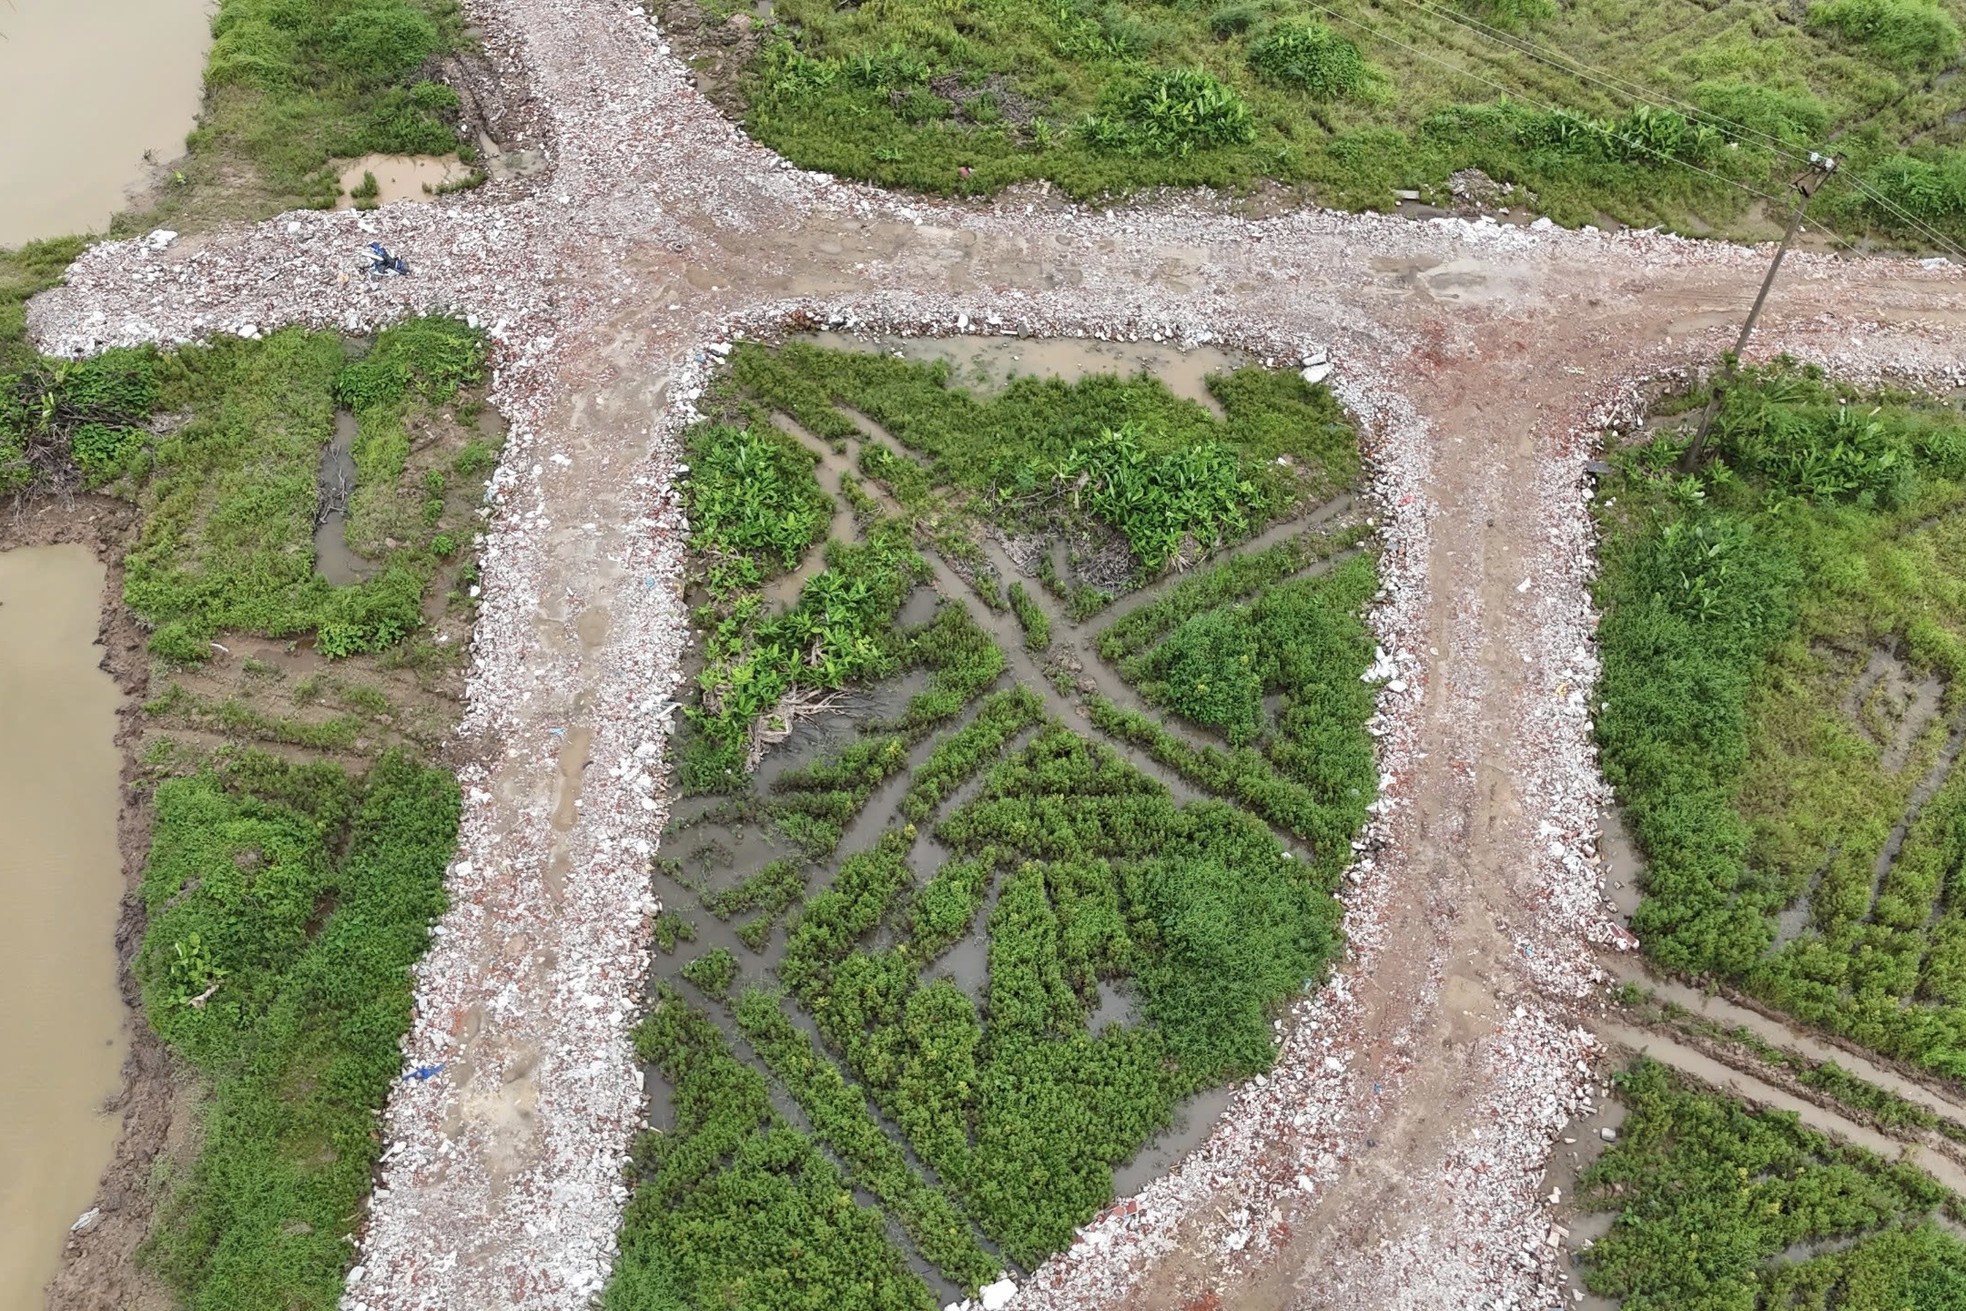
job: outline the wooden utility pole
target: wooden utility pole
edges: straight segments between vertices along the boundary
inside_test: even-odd
[[[1716,384],[1693,441],[1680,462],[1681,471],[1688,472],[1697,469],[1703,457],[1708,434],[1723,399],[1727,383],[1731,381],[1739,359],[1745,351],[1788,250],[1802,223],[1808,203],[1822,183],[1836,170],[1836,160],[1811,151],[1809,169],[1792,180],[1791,187],[1797,194],[1797,201],[1789,224],[1779,245],[1732,353],[1726,357],[1723,376]]]

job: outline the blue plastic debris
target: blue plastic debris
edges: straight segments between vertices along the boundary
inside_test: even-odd
[[[446,1063],[439,1063],[434,1065],[421,1066],[404,1076],[404,1081],[413,1081],[423,1082],[428,1080],[444,1070]]]

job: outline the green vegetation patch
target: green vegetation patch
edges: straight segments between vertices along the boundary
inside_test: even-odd
[[[440,468],[412,478],[410,424],[424,424],[482,377],[484,338],[457,320],[427,317],[385,329],[361,358],[351,359],[337,334],[289,328],[258,342],[232,338],[174,350],[113,350],[80,362],[24,357],[17,371],[0,373],[0,495],[86,486],[132,500],[141,516],[140,531],[125,560],[125,601],[153,631],[151,651],[181,665],[203,661],[220,632],[238,631],[276,638],[316,634],[320,653],[335,658],[392,648],[423,626],[423,593],[468,531],[475,488],[454,487]],[[337,406],[355,414],[354,484],[347,509],[346,542],[374,576],[356,584],[334,586],[316,570],[314,540],[323,449],[334,436]],[[490,448],[481,447],[463,474],[482,475]]]
[[[904,1260],[973,1293],[1009,1263],[1031,1269],[1113,1198],[1114,1170],[1174,1123],[1183,1100],[1271,1065],[1276,1008],[1320,979],[1339,943],[1335,878],[1373,790],[1363,604],[1377,586],[1368,557],[1307,574],[1356,538],[1310,532],[1257,552],[1246,540],[1271,521],[1342,491],[1358,469],[1354,432],[1328,394],[1294,375],[1242,369],[1207,380],[1226,420],[1147,378],[1019,379],[988,399],[953,386],[949,369],[879,356],[743,345],[706,391],[707,420],[692,435],[690,505],[705,659],[678,764],[685,797],[652,870],[668,910],[655,929],[665,954],[680,946],[686,896],[711,915],[704,955],[657,962],[710,1008],[702,1033],[732,1032],[731,1067],[754,1058],[840,1168],[833,1189],[860,1188],[892,1223],[893,1245],[856,1268],[815,1255],[800,1286],[736,1284],[734,1271],[772,1272],[786,1243],[814,1253],[812,1201],[772,1202],[744,1232],[706,1218],[699,1196],[766,1189],[747,1136],[685,1118],[662,1148],[705,1172],[673,1187],[648,1173],[625,1232],[612,1305],[870,1304],[865,1279]],[[1167,732],[1151,715],[1114,725],[1095,703],[1087,736],[1063,728],[1091,634],[1060,635],[1109,602],[1114,591],[1233,550],[1116,624],[1122,671],[1195,716],[1209,691],[1183,672],[1226,632],[1245,650],[1254,731],[1177,765],[1134,766],[1098,737]],[[820,486],[859,468],[871,509],[835,518]],[[825,542],[822,569],[780,579],[828,521],[852,538]],[[1037,585],[1028,587],[992,537],[1037,547]],[[1243,805],[1173,800],[1177,772]],[[684,1024],[664,982],[652,1026]],[[1287,851],[1271,824],[1307,838],[1318,859]],[[691,1074],[673,1062],[662,1070],[682,1106]],[[659,1242],[688,1245],[689,1277]]]
[[[1354,430],[1326,388],[1307,384],[1295,373],[1247,367],[1209,377],[1206,385],[1226,416],[1174,395],[1152,376],[1093,375],[1074,383],[1036,377],[1019,377],[987,400],[956,386],[947,364],[922,364],[873,353],[827,351],[799,342],[774,349],[742,344],[733,356],[733,377],[759,405],[784,410],[822,439],[861,442],[862,456],[879,451],[875,468],[890,466],[902,452],[921,461],[929,483],[954,502],[944,513],[982,517],[1007,528],[1056,526],[1060,497],[1132,548],[1146,577],[1178,558],[1191,563],[1211,548],[1239,540],[1262,524],[1349,486],[1358,471]],[[861,431],[845,409],[870,417],[902,450],[897,452]],[[925,498],[888,478],[902,504]]]
[[[466,47],[466,23],[454,0],[328,0],[300,5],[283,0],[221,0],[212,21],[213,41],[205,72],[205,98],[198,125],[186,140],[189,154],[157,199],[156,210],[121,220],[121,226],[260,216],[292,208],[330,208],[339,195],[335,161],[372,154],[443,155],[469,148],[462,129],[460,96],[430,73],[438,61]]]
[[[1816,214],[1851,235],[1869,231],[1930,246],[1914,222],[1930,223],[1955,242],[1966,236],[1966,89],[1947,73],[1961,51],[1959,0],[1725,0],[1576,0],[1461,0],[1445,5],[1260,0],[1171,5],[1135,0],[893,0],[878,7],[784,0],[746,47],[731,106],[759,139],[805,166],[906,188],[982,195],[1042,177],[1082,200],[1165,185],[1249,186],[1264,178],[1304,187],[1324,204],[1385,210],[1401,190],[1449,204],[1451,175],[1475,168],[1516,190],[1489,201],[1581,225],[1607,214],[1632,226],[1767,233],[1755,193],[1781,194],[1810,150],[1834,147],[1846,168],[1818,200]],[[665,0],[674,27],[719,27],[731,10],[719,0]]]
[[[1672,971],[1724,979],[1774,1005],[1881,1052],[1958,1078],[1966,1067],[1966,770],[1955,767],[1966,727],[1966,422],[1954,409],[1904,396],[1865,397],[1810,372],[1776,368],[1732,391],[1719,417],[1715,460],[1694,478],[1672,471],[1681,443],[1668,435],[1618,454],[1598,511],[1604,532],[1599,731],[1606,769],[1648,863],[1635,925],[1652,956]]]
[[[401,1064],[398,1042],[412,1018],[409,968],[425,950],[429,925],[444,909],[443,875],[455,843],[461,801],[452,776],[390,753],[357,778],[327,764],[298,765],[248,752],[197,775],[166,780],[156,791],[154,837],[141,892],[150,921],[134,966],[150,1025],[208,1082],[202,1147],[190,1172],[169,1185],[146,1256],[189,1309],[334,1308],[353,1254],[352,1237],[379,1153],[373,1121]]]
[[[848,1306],[875,1311],[933,1311],[935,1300],[887,1240],[880,1212],[857,1204],[843,1176],[808,1136],[792,1128],[772,1109],[763,1076],[734,1057],[716,1025],[665,986],[635,1037],[640,1059],[657,1067],[674,1091],[675,1123],[665,1131],[645,1134],[633,1150],[632,1179],[635,1189],[621,1225],[619,1258],[602,1304],[611,1311],[714,1306],[740,1311],[833,1311]]]
[[[1632,1311],[1753,1311],[1800,1307],[1946,1308],[1966,1304],[1966,1246],[1938,1223],[1957,1211],[1958,1201],[1916,1167],[1836,1144],[1782,1112],[1752,1112],[1739,1102],[1692,1085],[1655,1062],[1642,1059],[1614,1079],[1618,1097],[1631,1109],[1618,1140],[1580,1179],[1577,1200],[1582,1207],[1618,1214],[1608,1233],[1583,1253],[1586,1287]]]
[[[478,381],[483,355],[482,337],[456,320],[426,318],[383,330],[366,357],[349,362],[336,334],[287,329],[259,342],[226,340],[153,358],[159,409],[183,418],[146,452],[147,472],[134,490],[144,524],[126,562],[125,600],[155,630],[151,649],[170,660],[197,662],[221,630],[239,630],[278,637],[316,632],[321,653],[334,658],[391,647],[422,626],[422,593],[440,564],[438,536],[462,530],[469,503],[445,496],[445,484],[405,486],[411,416],[451,402],[460,386]],[[358,424],[347,532],[350,547],[375,564],[374,578],[337,588],[316,572],[313,543],[322,448],[333,438],[336,404],[352,409]]]
[[[1107,749],[1054,726],[991,771],[979,796],[941,819],[935,833],[960,859],[931,883],[919,912],[904,909],[912,879],[904,836],[891,832],[875,849],[846,861],[833,885],[807,900],[778,974],[916,1150],[1010,1256],[1027,1266],[1068,1242],[1072,1231],[1112,1198],[1111,1170],[1168,1123],[1177,1102],[1201,1088],[1267,1068],[1274,1058],[1267,1009],[1318,977],[1337,944],[1337,908],[1328,883],[1290,859],[1262,824],[1219,802],[1182,806]],[[923,965],[958,931],[952,914],[975,914],[983,883],[995,879],[1000,893],[988,917],[988,982],[981,1006],[946,978],[922,978]],[[1141,1022],[1088,1030],[1102,987],[1125,980],[1138,992]],[[890,920],[927,930],[931,941],[882,948],[859,945]]]
[[[87,239],[67,237],[28,243],[12,250],[0,250],[0,377],[17,373],[41,361],[28,343],[25,328],[25,303],[35,295],[60,283],[67,267],[87,249]],[[0,494],[5,492],[5,474],[0,472]],[[0,452],[0,465],[6,460]]]

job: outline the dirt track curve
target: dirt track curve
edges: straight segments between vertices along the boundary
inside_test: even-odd
[[[1210,1140],[1166,1178],[1087,1226],[1082,1242],[1021,1281],[1018,1308],[1181,1307],[1210,1290],[1231,1308],[1549,1306],[1558,1276],[1538,1182],[1555,1131],[1589,1092],[1593,1039],[1569,1016],[1620,935],[1605,919],[1593,849],[1602,794],[1588,746],[1590,542],[1581,467],[1604,420],[1630,408],[1640,378],[1711,356],[1753,296],[1765,254],[1663,238],[1309,213],[1248,222],[1207,198],[1111,214],[1061,206],[1036,188],[976,208],[914,202],[783,167],[704,103],[640,10],[600,0],[477,0],[468,4],[508,77],[538,98],[553,169],[440,205],[295,215],[201,239],[98,246],[29,315],[42,348],[63,353],[307,322],[359,330],[422,308],[470,313],[496,340],[494,400],[514,421],[485,530],[483,611],[465,731],[474,757],[450,911],[420,973],[406,1064],[446,1063],[439,1079],[398,1084],[386,1115],[386,1160],[345,1306],[373,1309],[579,1308],[605,1278],[620,1202],[619,1168],[642,1105],[627,1038],[646,966],[647,855],[668,803],[658,780],[685,635],[675,437],[727,336],[825,320],[866,329],[1221,340],[1282,361],[1328,350],[1338,391],[1365,423],[1388,579],[1374,622],[1390,661],[1379,721],[1385,790],[1347,896],[1351,948],[1334,981],[1285,1020],[1278,1071],[1242,1089]],[[1760,343],[1848,371],[1959,378],[1960,270],[1798,257],[1770,306]],[[357,248],[373,237],[409,257],[412,278],[365,281]],[[119,1290],[66,1288],[60,1306],[118,1306]]]

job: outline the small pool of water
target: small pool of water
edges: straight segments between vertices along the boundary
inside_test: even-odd
[[[0,1307],[40,1307],[43,1285],[54,1274],[68,1228],[88,1206],[114,1143],[118,1120],[102,1108],[118,1091],[124,1040],[114,941],[122,883],[117,836],[120,759],[114,740],[120,691],[99,665],[103,653],[96,643],[104,570],[90,551],[78,545],[0,551],[0,905],[0,1054]]]
[[[147,151],[159,165],[180,157],[198,109],[212,0],[9,0],[0,6],[0,204],[0,248],[31,240],[106,228],[111,216],[128,203],[128,192],[148,179]]]

